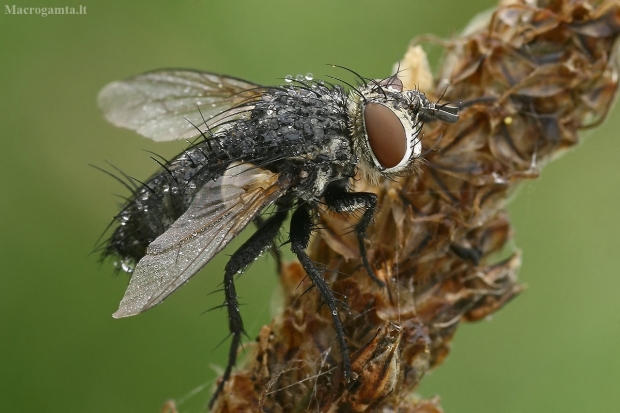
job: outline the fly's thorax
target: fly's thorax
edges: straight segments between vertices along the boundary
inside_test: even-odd
[[[402,91],[402,84],[392,83],[370,84],[351,93],[349,103],[350,128],[355,155],[360,159],[358,167],[364,179],[374,184],[378,182],[380,178],[393,178],[403,175],[415,167],[416,160],[420,157],[422,150],[420,135],[422,124],[420,117],[420,111],[429,104],[424,94],[418,91]]]
[[[297,174],[297,182],[293,189],[293,191],[297,197],[305,201],[312,202],[316,202],[321,199],[327,187],[334,182],[353,177],[356,173],[355,164],[351,162],[352,152],[349,144],[345,140],[347,147],[342,146],[343,151],[340,154],[340,159],[323,154],[321,154],[313,159],[301,160]],[[348,159],[343,159],[348,156]]]

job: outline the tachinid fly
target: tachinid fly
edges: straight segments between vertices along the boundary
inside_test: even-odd
[[[189,70],[159,70],[109,84],[99,93],[99,104],[107,119],[116,126],[128,128],[156,141],[198,138],[176,158],[162,164],[162,170],[136,189],[115,219],[117,227],[103,248],[105,256],[116,256],[124,266],[135,267],[126,292],[114,317],[119,318],[138,314],[160,303],[203,267],[251,222],[256,222],[259,228],[231,257],[226,266],[223,284],[232,340],[227,367],[212,400],[217,396],[230,376],[244,330],[233,279],[273,244],[288,214],[292,212],[289,241],[292,249],[331,312],[341,351],[344,375],[347,380],[351,377],[350,361],[335,298],[324,278],[305,252],[315,227],[314,219],[319,207],[338,212],[359,210],[363,214],[355,227],[363,266],[376,283],[382,286],[367,258],[364,237],[377,203],[376,194],[351,191],[352,178],[358,176],[371,182],[411,173],[422,150],[420,135],[423,122],[435,119],[451,123],[458,121],[458,108],[432,103],[419,90],[405,91],[396,75],[379,81],[358,76],[359,83],[348,92],[341,86],[313,80],[311,76],[299,77],[282,86],[263,86],[231,77]],[[270,205],[274,210],[265,220],[258,217]]]

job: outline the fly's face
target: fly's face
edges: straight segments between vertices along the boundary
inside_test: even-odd
[[[416,90],[403,91],[402,82],[395,76],[382,81],[369,84],[352,94],[349,109],[354,150],[361,161],[360,170],[366,179],[372,183],[377,183],[381,177],[394,178],[402,175],[413,168],[417,159],[421,156],[422,150],[420,135],[423,122],[435,118],[451,123],[458,121],[457,108],[436,105],[430,102],[422,92]]]

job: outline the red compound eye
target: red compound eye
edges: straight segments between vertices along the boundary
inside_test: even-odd
[[[398,165],[405,156],[407,149],[407,142],[405,130],[399,118],[387,107],[383,105],[374,103],[370,103],[365,106],[364,111],[364,121],[370,147],[375,157],[383,168],[392,168]]]

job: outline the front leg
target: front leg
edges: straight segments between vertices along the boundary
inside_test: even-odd
[[[377,277],[368,260],[365,244],[365,239],[367,227],[372,221],[377,205],[377,197],[375,193],[359,192],[347,192],[346,188],[340,183],[336,183],[329,186],[324,193],[324,201],[328,208],[339,213],[344,212],[349,212],[360,209],[365,210],[361,218],[355,227],[355,232],[357,236],[361,258],[364,266],[368,274],[380,287],[384,287],[385,283]]]

